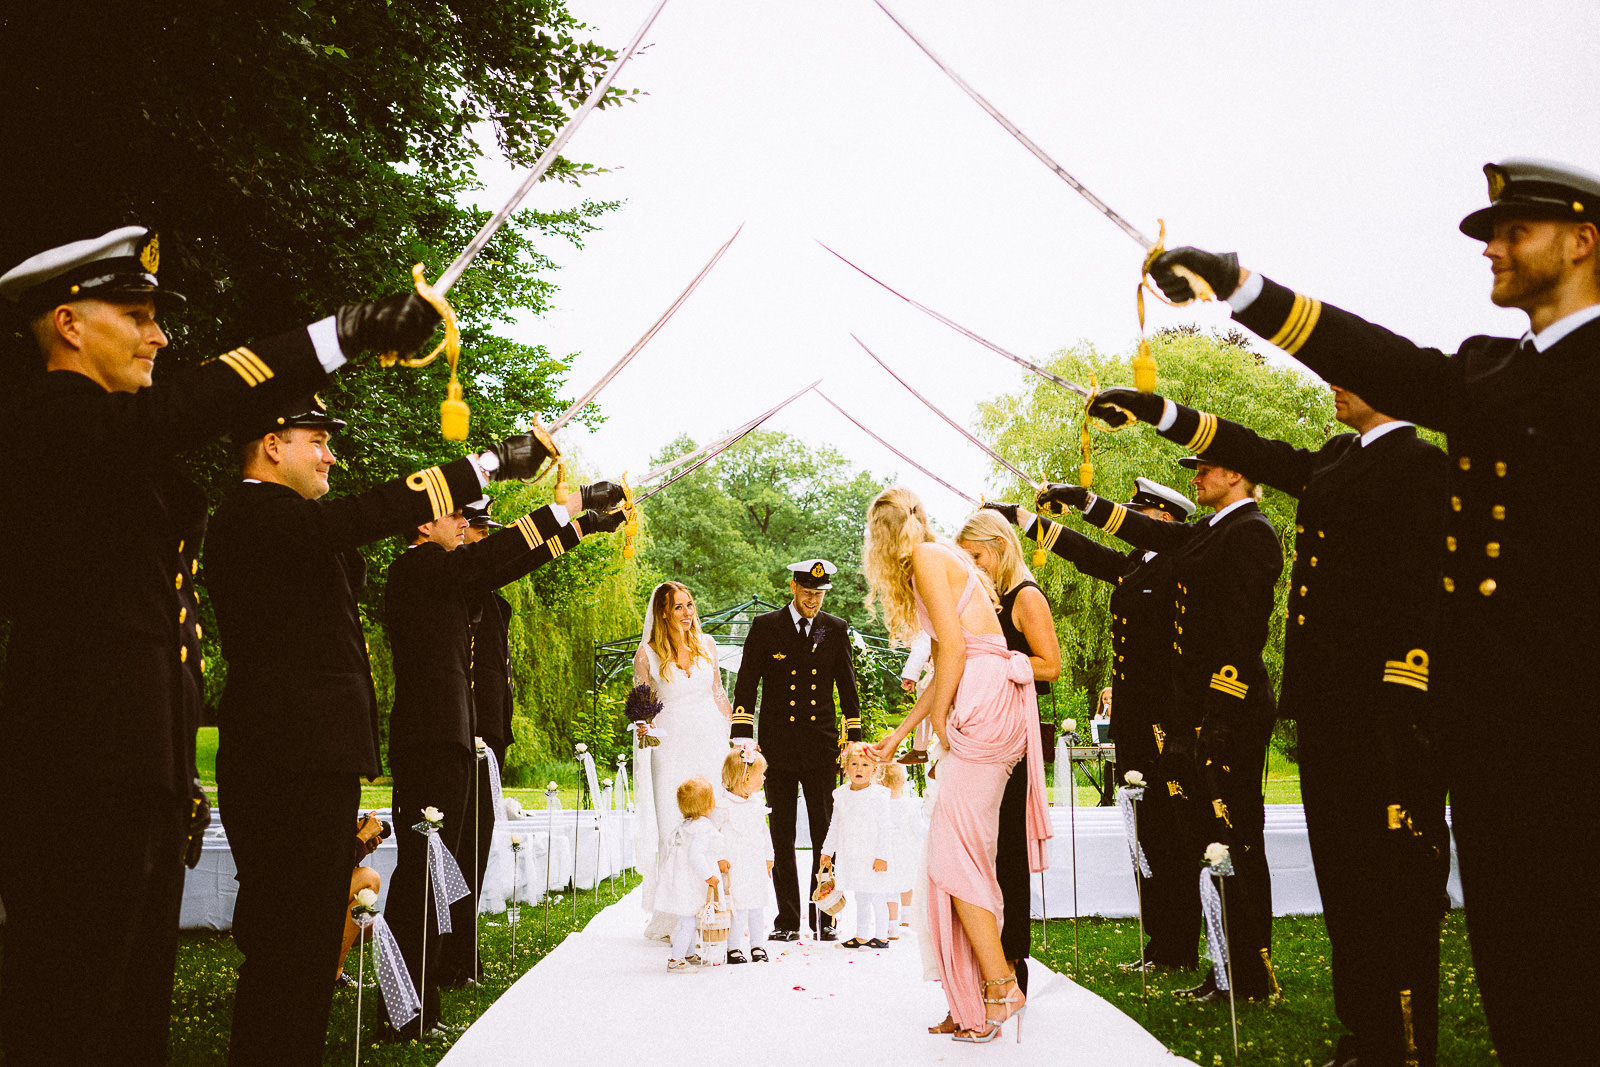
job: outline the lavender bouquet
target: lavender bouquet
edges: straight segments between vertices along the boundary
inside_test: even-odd
[[[645,732],[639,743],[641,747],[655,747],[660,745],[659,736],[654,727],[654,718],[664,707],[649,684],[639,684],[629,691],[625,703],[624,712],[630,722],[644,727]]]

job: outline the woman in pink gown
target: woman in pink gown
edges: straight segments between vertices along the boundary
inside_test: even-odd
[[[919,500],[908,488],[894,487],[877,496],[869,508],[862,566],[869,585],[868,606],[879,600],[892,638],[907,644],[920,628],[934,637],[934,680],[901,725],[876,747],[879,760],[890,759],[904,737],[927,715],[949,752],[936,767],[939,791],[930,822],[927,852],[928,882],[925,897],[929,930],[937,948],[941,980],[958,1040],[984,1042],[998,1036],[1001,1022],[1022,1010],[1025,1002],[1001,947],[999,929],[1005,919],[995,866],[1000,806],[1007,779],[1021,756],[1028,754],[1027,833],[1030,871],[1045,869],[1045,841],[1050,835],[1042,771],[1043,762],[1031,663],[1025,655],[1008,651],[995,612],[992,589],[962,552],[936,541]]]

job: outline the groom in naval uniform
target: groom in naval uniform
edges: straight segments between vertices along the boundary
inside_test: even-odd
[[[808,897],[818,869],[820,848],[829,827],[841,743],[861,740],[859,702],[851,660],[848,624],[844,619],[819,611],[836,565],[815,558],[790,565],[792,604],[752,620],[735,686],[732,738],[736,744],[753,745],[757,688],[762,689],[760,749],[768,761],[766,793],[771,812],[769,824],[775,859],[773,878],[779,909],[771,941],[794,941],[798,938],[800,889],[794,856],[798,790],[804,789],[812,847],[811,880],[805,888]],[[835,940],[832,917],[812,911],[812,930],[824,941]],[[843,730],[836,718],[835,685]]]

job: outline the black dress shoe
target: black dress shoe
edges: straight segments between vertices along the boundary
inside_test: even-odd
[[[1176,996],[1187,997],[1195,999],[1202,999],[1218,991],[1215,979],[1214,971],[1208,971],[1202,982],[1197,986],[1177,991]]]
[[[752,962],[768,962],[768,954],[764,948],[758,946],[751,949],[750,958]]]
[[[735,949],[727,951],[726,963],[730,965],[746,964],[748,961],[744,953],[740,950]]]
[[[865,942],[865,947],[876,949],[886,949],[890,947],[889,943],[886,939],[878,938],[874,938]]]
[[[831,926],[823,928],[817,936],[818,940],[825,942],[832,942],[838,940],[838,935],[834,927]]]
[[[798,940],[799,935],[797,930],[775,929],[768,936],[768,941],[791,942]]]

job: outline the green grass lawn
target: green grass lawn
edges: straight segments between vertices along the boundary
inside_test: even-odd
[[[1175,1052],[1205,1067],[1234,1063],[1228,1005],[1201,1005],[1173,996],[1173,991],[1197,985],[1205,971],[1165,972],[1150,977],[1147,996],[1138,975],[1121,972],[1117,965],[1139,956],[1138,920],[1081,919],[1076,924],[1077,946],[1074,952],[1074,922],[1070,919],[1050,921],[1046,947],[1044,923],[1033,922],[1033,956],[1115,1004]],[[1241,1064],[1277,1067],[1322,1067],[1331,1057],[1334,1044],[1342,1030],[1333,1011],[1327,935],[1321,916],[1276,917],[1273,926],[1273,957],[1283,996],[1279,1002],[1237,1005]],[[1463,914],[1455,910],[1446,917],[1441,938],[1440,1040],[1438,1062],[1456,1067],[1487,1067],[1498,1062],[1491,1047],[1470,959]]]

